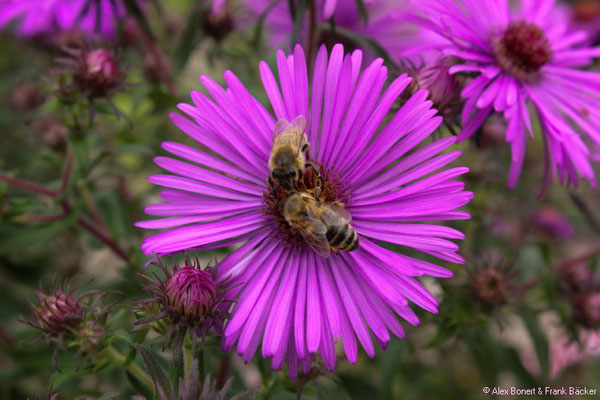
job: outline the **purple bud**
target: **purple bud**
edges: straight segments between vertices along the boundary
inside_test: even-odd
[[[56,150],[61,150],[65,148],[67,136],[67,128],[58,118],[51,116],[46,116],[35,121],[33,125],[33,130],[41,137],[41,141],[50,148]]]
[[[53,337],[57,337],[67,333],[71,333],[72,329],[82,320],[82,308],[77,299],[59,289],[50,294],[47,294],[40,291],[37,293],[38,305],[33,307],[33,312],[36,318],[32,325]]]
[[[493,148],[500,144],[505,143],[506,129],[507,127],[505,122],[499,120],[491,119],[484,123],[481,130],[481,135],[477,143],[480,149],[484,149]]]
[[[24,82],[16,87],[11,94],[11,104],[16,108],[28,112],[35,111],[39,106],[43,104],[45,100],[45,96],[39,86],[31,82]]]
[[[101,48],[97,49],[83,51],[80,57],[78,68],[75,75],[75,80],[81,90],[85,91],[92,97],[99,97],[106,96],[110,90],[114,89],[121,81],[123,74],[119,66],[117,59],[106,49]]]
[[[600,18],[600,3],[597,2],[597,0],[583,0],[578,2],[573,8],[573,17],[576,23],[580,23],[597,22]]]
[[[191,266],[184,266],[174,272],[166,284],[165,292],[167,301],[170,308],[174,311],[178,313],[180,317],[201,319],[211,312],[217,300],[217,288],[210,273]]]
[[[225,38],[234,28],[234,24],[233,19],[227,7],[223,6],[220,10],[207,10],[204,14],[201,26],[202,32],[206,35],[213,38],[218,42]]]
[[[429,91],[429,99],[433,102],[435,107],[443,114],[448,111],[451,111],[456,105],[460,103],[461,82],[453,75],[449,73],[449,69],[452,65],[449,59],[439,59],[429,64],[425,65],[414,72],[414,83],[413,90],[426,89]]]
[[[557,270],[557,275],[561,284],[571,292],[576,293],[583,291],[587,286],[588,288],[593,279],[593,275],[591,270],[586,263],[565,263],[567,264],[560,265]]]
[[[575,318],[578,323],[587,328],[594,329],[600,328],[600,290],[591,291],[582,293],[575,298],[573,304]]]
[[[567,239],[574,235],[574,228],[570,221],[557,209],[551,206],[544,206],[536,212],[533,217],[532,222],[535,227],[556,239]]]
[[[500,269],[492,267],[486,267],[476,271],[474,276],[472,277],[471,286],[476,297],[483,304],[490,307],[495,307],[503,304],[507,301],[509,289],[509,281],[504,271]]]

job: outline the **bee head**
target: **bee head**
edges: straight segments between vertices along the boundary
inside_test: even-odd
[[[294,182],[300,178],[299,170],[293,169],[281,168],[277,168],[273,170],[272,175],[282,187],[289,190],[292,189]]]

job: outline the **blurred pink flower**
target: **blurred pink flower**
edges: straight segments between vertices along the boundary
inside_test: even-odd
[[[540,230],[557,239],[566,239],[572,237],[575,232],[574,227],[570,220],[559,210],[552,206],[543,206],[533,215],[532,222],[533,226]]]
[[[368,15],[367,21],[362,17],[355,0],[316,0],[316,24],[327,24],[332,20],[336,26],[349,31],[353,34],[368,37],[376,40],[389,54],[394,59],[405,57],[418,60],[424,56],[424,52],[437,46],[443,39],[436,34],[416,26],[403,23],[401,16],[412,7],[407,0],[370,0],[364,1]],[[275,4],[270,0],[245,0],[247,6],[256,16],[267,13],[265,25],[270,42],[274,47],[289,46],[290,35],[294,27],[294,20],[291,14],[288,1],[281,1]],[[350,41],[336,33],[333,38],[331,32],[325,32],[319,40],[326,44]],[[303,41],[308,30],[310,17],[306,10],[298,41]]]
[[[19,35],[28,36],[55,34],[67,31],[78,31],[86,35],[89,39],[110,38],[115,36],[117,29],[117,20],[125,16],[125,7],[121,0],[0,0],[0,29],[13,21],[18,21],[16,30]]]
[[[565,335],[558,338],[550,342],[549,355],[550,359],[549,378],[556,379],[566,369],[572,366],[582,363],[591,358],[600,356],[600,333],[592,331],[582,331],[580,334],[580,344]],[[540,366],[539,361],[533,349],[521,353],[521,359],[524,366],[531,374],[540,376]]]

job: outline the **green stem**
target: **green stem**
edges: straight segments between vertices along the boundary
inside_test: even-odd
[[[191,335],[186,335],[184,340],[183,347],[184,374],[184,377],[189,378],[189,376],[193,360],[192,346],[190,338]]]
[[[109,346],[107,349],[108,354],[111,358],[113,360],[122,365],[137,379],[145,385],[151,389],[155,387],[154,381],[151,378],[138,364],[133,361],[126,363],[126,357],[119,352],[113,347]]]

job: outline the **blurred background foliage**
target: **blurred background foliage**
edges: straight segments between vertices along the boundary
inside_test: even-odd
[[[131,343],[143,341],[166,371],[171,367],[171,353],[163,351],[155,336],[129,333],[133,322],[132,303],[144,295],[138,273],[147,273],[139,246],[143,233],[132,224],[143,217],[143,207],[157,198],[157,189],[146,182],[147,175],[158,172],[151,159],[163,153],[159,144],[166,139],[194,144],[171,123],[168,116],[178,102],[188,101],[188,92],[199,89],[198,75],[209,74],[220,83],[223,70],[232,69],[255,96],[264,101],[257,65],[261,58],[272,64],[275,56],[254,24],[238,27],[223,37],[210,37],[201,28],[206,5],[193,0],[164,1],[159,9],[150,6],[147,17],[170,69],[174,85],[171,91],[162,81],[154,59],[135,32],[124,31],[119,46],[112,46],[126,72],[126,81],[111,98],[94,101],[94,121],[90,121],[86,100],[57,97],[58,55],[56,48],[12,36],[6,29],[0,35],[0,169],[4,175],[34,182],[58,192],[57,196],[41,195],[0,181],[0,399],[21,399],[37,394],[43,397],[51,386],[66,399],[99,397],[112,393],[125,400],[138,393],[119,364],[81,363],[70,349],[58,353],[59,372],[52,369],[53,346],[35,340],[38,332],[21,322],[41,282],[47,288],[53,281],[69,279],[91,288],[114,291],[111,297],[115,304],[104,327],[115,349],[143,368],[142,359],[131,350]],[[464,152],[459,164],[471,167],[466,187],[477,195],[467,208],[474,218],[454,224],[467,235],[460,251],[467,260],[466,266],[452,266],[454,279],[424,281],[442,303],[438,316],[419,311],[421,326],[407,328],[407,340],[392,339],[388,349],[369,359],[363,352],[355,366],[342,360],[333,375],[318,367],[310,375],[293,382],[282,372],[274,372],[259,356],[246,366],[235,353],[223,354],[214,338],[204,348],[204,371],[214,377],[234,376],[231,395],[260,386],[259,399],[451,399],[481,399],[483,386],[545,387],[584,386],[597,388],[600,371],[599,351],[577,347],[577,339],[594,327],[582,312],[581,292],[560,267],[584,254],[583,261],[572,263],[594,275],[598,257],[584,257],[598,242],[600,231],[600,194],[587,187],[572,189],[553,185],[542,197],[538,196],[543,168],[543,142],[530,145],[519,187],[509,192],[505,180],[511,154],[493,120],[479,132],[474,140],[460,145]],[[81,224],[81,218],[92,221],[118,249],[112,248]],[[578,356],[565,369],[559,366],[566,344],[572,343]],[[223,253],[202,253],[202,262],[223,258]],[[64,172],[70,157],[74,158],[72,170],[66,179]]]

